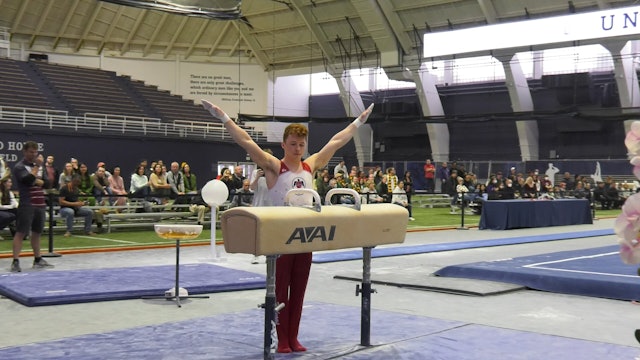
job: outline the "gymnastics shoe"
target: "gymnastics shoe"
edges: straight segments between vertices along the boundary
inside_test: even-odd
[[[34,262],[32,268],[35,269],[41,269],[49,267],[53,267],[54,266],[48,263],[48,262],[41,258],[39,261],[34,260]]]
[[[12,261],[11,268],[10,272],[21,272],[21,268],[19,262],[19,260],[15,259]]]

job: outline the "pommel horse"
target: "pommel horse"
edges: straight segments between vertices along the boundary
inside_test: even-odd
[[[321,206],[320,198],[317,192],[307,189],[294,189],[287,193],[285,202],[291,204],[292,197],[313,196],[315,203],[311,206],[238,207],[227,210],[220,216],[225,249],[229,253],[240,253],[267,256],[267,269],[265,307],[264,359],[273,359],[277,348],[275,328],[276,313],[280,310],[275,297],[275,264],[278,255],[363,247],[363,273],[362,284],[356,287],[356,296],[361,293],[361,346],[370,346],[371,275],[371,250],[374,246],[404,242],[408,220],[408,213],[405,208],[392,204],[361,204],[360,195],[353,189],[332,189],[327,193],[325,201],[326,206]],[[355,205],[330,205],[331,196],[336,195],[352,195],[355,201]]]

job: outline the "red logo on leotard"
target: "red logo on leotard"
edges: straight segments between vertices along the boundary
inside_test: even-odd
[[[292,188],[295,189],[305,188],[305,184],[304,179],[298,177],[294,179],[292,183]]]

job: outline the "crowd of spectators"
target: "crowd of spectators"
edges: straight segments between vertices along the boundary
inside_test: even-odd
[[[480,182],[475,174],[454,162],[450,166],[444,161],[436,172],[436,177],[442,186],[442,192],[450,195],[452,199],[452,208],[462,201],[466,204],[474,203],[480,212],[482,201],[489,200],[529,199],[547,198],[552,199],[568,198],[587,199],[601,205],[601,209],[616,209],[621,207],[626,198],[640,189],[636,183],[616,183],[612,177],[607,177],[604,181],[594,182],[592,178],[565,172],[557,182],[546,174],[540,174],[536,168],[525,173],[517,172],[514,166],[506,175],[499,171],[490,175],[486,182]]]

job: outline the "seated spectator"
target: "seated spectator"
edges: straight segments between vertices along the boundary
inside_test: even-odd
[[[112,195],[118,195],[110,198],[111,204],[117,206],[125,206],[127,202],[127,191],[125,190],[123,178],[121,176],[121,170],[119,166],[115,166],[113,170],[113,174],[108,178],[109,183],[109,187],[112,191]],[[118,208],[118,213],[120,210]]]
[[[103,196],[107,196],[112,194],[106,174],[105,168],[99,167],[96,171],[91,177],[93,184],[93,194],[96,200],[96,204],[104,205]]]
[[[77,176],[78,174],[80,181],[78,188],[81,201],[88,201],[88,205],[93,206],[95,205],[95,198],[93,198],[93,187],[94,189],[93,180],[88,171],[87,165],[83,163],[79,165]]]
[[[154,166],[154,170],[149,179],[150,189],[150,196],[154,197],[154,201],[159,204],[165,204],[168,202],[167,199],[169,197],[171,185],[167,183],[165,174],[163,172],[163,166],[158,163]]]
[[[412,207],[408,200],[407,195],[404,189],[404,183],[401,179],[397,184],[392,193],[392,203],[405,207],[408,211],[410,222],[415,220],[412,216]]]
[[[71,182],[60,189],[59,203],[61,207],[60,212],[61,217],[66,218],[66,230],[65,237],[70,237],[73,229],[74,217],[84,217],[84,232],[88,235],[96,235],[91,231],[91,227],[93,216],[93,211],[87,207],[85,202],[79,200],[79,193],[78,186],[80,182],[79,176],[74,175]]]
[[[236,190],[234,187],[233,176],[230,169],[225,167],[226,168],[222,168],[221,172],[220,179],[227,187],[229,195],[227,201],[231,201]]]
[[[246,206],[252,206],[253,198],[253,192],[250,188],[250,180],[246,179],[242,183],[242,188],[236,191],[232,202],[231,207]]]
[[[609,187],[610,188],[606,189],[605,195],[608,199],[610,203],[611,208],[613,209],[617,209],[621,207],[623,203],[618,190],[616,182],[612,182]]]
[[[136,170],[131,176],[131,181],[130,188],[129,192],[131,197],[136,198],[146,198],[149,194],[149,184],[147,176],[145,174],[145,166],[141,164],[136,168]]]
[[[59,176],[58,183],[59,188],[63,187],[65,185],[70,182],[72,177],[74,173],[74,169],[72,163],[68,162],[69,163],[66,163],[64,168],[62,172],[61,172]]]
[[[174,203],[184,203],[184,200],[178,202],[178,198],[181,198],[185,193],[184,179],[182,174],[179,170],[179,166],[178,162],[172,162],[170,165],[170,171],[166,173],[166,178],[167,182],[170,186],[170,190],[169,195],[171,199],[175,199],[177,201]]]
[[[610,209],[612,204],[608,196],[607,195],[604,182],[598,182],[597,187],[594,191],[593,196],[594,194],[594,201],[599,202],[601,205],[601,209],[606,210]]]
[[[181,167],[181,171],[183,175],[184,181],[184,190],[186,194],[197,194],[198,190],[197,185],[197,179],[196,175],[191,172],[190,166],[187,162],[183,162]]]
[[[11,232],[11,235],[14,236],[16,231],[15,226],[15,219],[16,221],[18,202],[11,190],[12,184],[11,176],[4,175],[6,176],[0,180],[0,230],[1,230],[8,226]],[[2,240],[1,236],[0,240]]]
[[[384,202],[389,202],[390,200],[387,194],[387,179],[386,175],[381,175],[380,181],[376,183],[376,190],[379,196],[383,198]],[[331,180],[335,180],[335,177],[334,179]],[[375,178],[374,181],[375,183]]]
[[[575,188],[572,194],[574,198],[581,199],[589,199],[590,197],[589,191],[584,188],[584,182],[580,181],[575,183]]]
[[[205,213],[210,210],[209,206],[206,203],[200,194],[196,194],[191,197],[191,203],[189,207],[190,212],[197,215],[197,221],[198,225],[202,225],[204,223]]]
[[[526,199],[537,198],[538,194],[537,188],[535,183],[533,177],[529,176],[530,177],[527,177],[523,186],[522,187],[521,198]]]
[[[506,178],[503,185],[499,188],[500,198],[502,200],[510,200],[515,199],[515,191],[513,187],[513,180],[510,178]]]
[[[362,193],[363,195],[362,197],[364,201],[361,202],[363,203],[370,203],[368,204],[382,203],[385,201],[384,200],[378,193],[375,186],[375,181],[371,180],[367,182],[367,186],[363,189]]]

